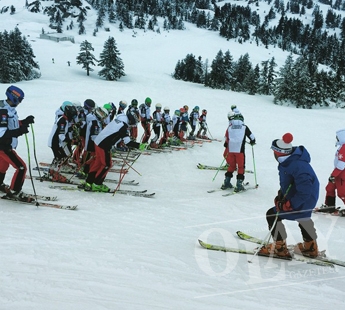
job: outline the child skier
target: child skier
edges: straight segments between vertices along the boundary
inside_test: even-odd
[[[18,137],[29,132],[28,128],[30,124],[34,124],[34,116],[30,115],[25,119],[20,121],[17,114],[16,107],[21,103],[24,98],[24,92],[19,88],[13,85],[6,89],[6,100],[0,101],[0,111],[1,115],[0,130],[0,191],[6,193],[9,198],[20,200],[27,200],[24,193],[22,193],[22,187],[24,182],[27,169],[25,162],[20,158],[16,151],[18,143]],[[3,183],[8,169],[10,165],[16,170],[12,178],[11,185],[9,186]]]
[[[157,148],[159,147],[159,143],[158,145],[157,142],[160,136],[162,119],[162,112],[161,114],[162,105],[159,103],[158,102],[155,106],[156,110],[153,113],[153,130],[155,134],[154,138],[152,139],[150,144],[150,148]]]
[[[188,139],[192,140],[196,140],[195,139],[194,133],[196,129],[196,126],[198,122],[200,116],[199,113],[199,106],[195,106],[190,114],[189,119],[189,123],[191,127],[191,131],[189,136]]]
[[[242,120],[235,118],[234,112],[228,112],[228,118],[230,122],[225,134],[225,141],[224,145],[225,149],[223,155],[228,165],[227,171],[225,174],[225,179],[221,189],[232,188],[231,179],[235,170],[237,169],[237,181],[235,189],[236,192],[244,190],[243,184],[245,168],[245,149],[246,137],[250,138],[250,144],[253,145],[255,144],[255,137],[249,128],[249,127],[244,124]]]
[[[328,180],[328,183],[325,189],[326,191],[325,204],[318,210],[324,212],[334,212],[336,209],[336,194],[341,200],[345,205],[345,129],[341,129],[336,132],[336,141],[337,139],[336,145],[338,148],[335,154],[334,163],[334,168]]]
[[[201,116],[199,118],[199,125],[200,127],[197,134],[197,138],[202,139],[208,139],[207,134],[207,121],[206,123],[207,110],[203,108]]]
[[[133,99],[131,102],[131,104],[128,108],[126,114],[128,118],[130,135],[131,140],[135,142],[137,138],[138,134],[138,129],[137,125],[139,121],[140,115],[138,107],[138,103],[137,99]]]
[[[141,124],[144,130],[144,134],[143,136],[142,143],[147,143],[151,135],[151,126],[150,128],[151,118],[152,120],[150,109],[152,101],[148,96],[145,100],[145,103],[141,104],[139,108],[140,112],[141,122]]]
[[[294,248],[295,253],[310,257],[318,257],[317,234],[311,216],[319,197],[319,181],[313,169],[310,164],[311,159],[309,153],[303,146],[293,147],[291,143],[294,137],[289,133],[285,133],[282,139],[277,139],[272,142],[271,148],[278,163],[280,189],[274,200],[275,207],[269,209],[266,214],[266,219],[273,238],[274,242],[266,245],[260,249],[260,254],[269,255],[276,255],[284,257],[291,258],[286,243],[287,234],[282,220],[289,220],[298,221],[304,243],[298,243]]]

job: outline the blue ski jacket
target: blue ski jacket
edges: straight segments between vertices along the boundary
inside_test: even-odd
[[[280,212],[279,217],[283,219],[293,220],[310,218],[313,210],[317,203],[319,196],[319,181],[313,169],[310,164],[311,158],[307,150],[303,146],[293,147],[293,152],[288,157],[280,159],[278,167],[280,182],[280,188],[283,195],[287,192],[286,199],[290,201],[293,210],[285,212]],[[290,189],[289,189],[290,183],[291,185]]]

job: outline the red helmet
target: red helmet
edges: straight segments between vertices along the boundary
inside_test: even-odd
[[[185,113],[186,110],[184,108],[180,108],[180,112],[183,113]]]

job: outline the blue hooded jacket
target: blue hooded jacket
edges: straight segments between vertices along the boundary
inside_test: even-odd
[[[311,218],[312,211],[315,207],[319,197],[319,181],[313,169],[310,164],[311,158],[307,150],[303,146],[293,147],[293,152],[286,159],[279,163],[278,167],[280,182],[280,186],[283,196],[287,191],[286,199],[290,201],[293,211],[280,212],[279,217],[283,219],[292,220],[307,218]],[[291,186],[289,190],[288,189],[291,183]]]

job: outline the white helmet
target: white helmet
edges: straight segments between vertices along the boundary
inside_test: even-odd
[[[100,120],[102,121],[103,120],[109,115],[109,113],[107,109],[103,107],[97,107],[94,111],[95,116]]]
[[[233,120],[235,115],[236,114],[232,111],[228,112],[228,115],[227,116],[229,120]]]
[[[159,108],[161,109],[162,107],[163,106],[159,103],[158,103],[155,105],[156,109]]]

